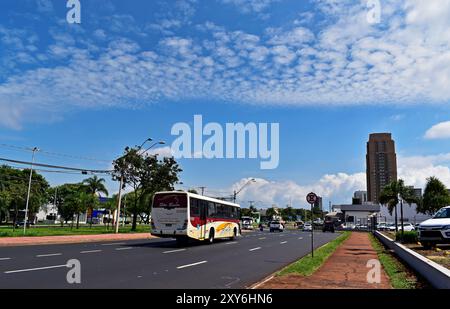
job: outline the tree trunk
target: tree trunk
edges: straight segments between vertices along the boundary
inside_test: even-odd
[[[395,230],[397,234],[398,231],[398,221],[397,208],[397,204],[395,207]]]
[[[133,212],[133,216],[132,229],[131,229],[132,231],[136,231],[137,225],[137,212],[135,212],[137,211]]]
[[[403,202],[401,199],[400,204],[400,212],[401,228],[401,241],[403,241],[404,233],[404,226],[403,209]]]
[[[78,212],[77,217],[76,229],[79,229],[79,221],[80,215]]]

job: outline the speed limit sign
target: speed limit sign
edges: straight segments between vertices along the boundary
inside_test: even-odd
[[[307,202],[310,204],[315,204],[317,200],[317,195],[314,193],[312,192],[308,194],[306,198]]]

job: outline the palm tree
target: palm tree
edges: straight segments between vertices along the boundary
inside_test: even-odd
[[[387,206],[391,216],[394,209],[395,211],[395,226],[396,232],[398,232],[397,213],[397,205],[400,204],[400,219],[401,223],[402,239],[404,232],[403,207],[403,200],[409,205],[417,201],[414,195],[412,188],[405,186],[404,182],[401,178],[400,180],[394,180],[384,187],[380,195],[379,200],[380,203]]]
[[[83,185],[85,186],[87,193],[91,194],[95,196],[98,193],[103,193],[107,196],[109,194],[104,183],[105,183],[105,179],[101,178],[99,178],[95,175],[92,177],[88,178],[83,181]],[[90,206],[89,211],[91,215],[90,226],[92,226],[92,218],[93,208],[94,207]]]

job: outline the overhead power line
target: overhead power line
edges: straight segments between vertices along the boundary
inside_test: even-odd
[[[76,171],[84,173],[90,172],[96,174],[109,174],[113,172],[112,170],[102,170],[86,169],[70,167],[53,165],[38,163],[34,163],[33,162],[34,167],[35,166],[58,169],[63,170]],[[4,158],[0,158],[0,161],[2,161],[19,164],[30,165],[32,164],[32,163],[24,161],[10,159]]]

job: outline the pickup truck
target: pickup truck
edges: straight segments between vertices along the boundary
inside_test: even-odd
[[[284,225],[279,221],[271,221],[269,225],[270,232],[278,231],[280,232],[284,231]]]

